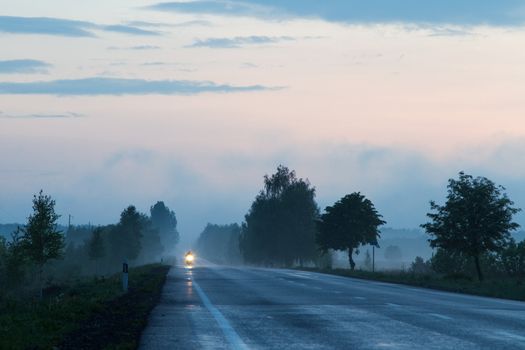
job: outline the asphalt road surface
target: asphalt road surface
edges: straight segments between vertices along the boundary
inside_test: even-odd
[[[525,303],[442,292],[405,286],[290,270],[205,266],[190,268],[171,268],[160,303],[151,314],[148,326],[142,336],[140,349],[355,349],[525,349]]]

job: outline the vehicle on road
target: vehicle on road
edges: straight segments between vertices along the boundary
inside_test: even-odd
[[[184,257],[184,262],[186,267],[192,267],[194,264],[195,260],[195,256],[193,252],[191,251],[187,251]]]

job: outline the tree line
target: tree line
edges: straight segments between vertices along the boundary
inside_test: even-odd
[[[243,262],[256,265],[289,267],[295,264],[301,265],[308,263],[320,266],[327,263],[331,251],[347,251],[350,269],[356,268],[354,257],[365,244],[379,247],[380,227],[386,223],[371,201],[358,191],[345,195],[321,213],[315,199],[316,190],[307,179],[298,178],[295,172],[281,165],[274,174],[264,176],[263,187],[254,200],[240,228],[238,243],[234,241],[217,227],[209,225],[200,236],[197,246],[202,248],[206,255],[212,256],[218,251],[222,251],[220,260],[227,260],[223,252],[235,251],[237,243]],[[520,227],[512,218],[520,211],[508,197],[504,188],[483,177],[474,177],[461,172],[458,179],[449,179],[446,202],[442,206],[430,201],[429,221],[421,225],[429,236],[429,245],[436,250],[433,258],[427,261],[417,257],[410,269],[415,272],[474,275],[481,281],[484,277],[484,269],[492,275],[504,274],[508,276],[521,278],[525,277],[525,242],[515,242],[510,234]],[[229,242],[219,244],[223,235]]]
[[[241,231],[241,227],[235,223],[234,224],[224,225],[208,224],[199,236],[195,246],[198,256],[202,257],[214,263],[223,264],[240,264],[242,260],[239,247],[239,239]]]
[[[64,232],[58,229],[57,221],[61,217],[55,211],[55,200],[41,192],[33,197],[33,212],[29,215],[27,223],[14,231],[9,242],[0,236],[0,292],[25,289],[29,292],[38,288],[41,294],[45,287],[57,281],[82,275],[100,275],[117,272],[125,260],[132,266],[159,261],[162,256],[172,254],[179,239],[176,215],[161,201],[150,207],[149,215],[139,212],[132,204],[123,210],[117,223],[104,226],[71,226]],[[82,237],[83,241],[79,243],[78,237]]]

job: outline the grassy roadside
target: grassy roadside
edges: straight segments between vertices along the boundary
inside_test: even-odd
[[[130,269],[129,281],[129,291],[126,295],[121,292],[120,276],[116,275],[106,279],[92,279],[65,286],[61,286],[50,292],[43,301],[33,301],[7,300],[0,303],[0,349],[133,349],[137,347],[140,335],[146,324],[148,314],[157,303],[169,269],[167,265],[154,264]]]
[[[357,270],[353,271],[345,269],[331,269],[301,268],[301,270],[355,278],[407,285],[439,290],[474,295],[507,299],[525,301],[525,280],[515,279],[505,277],[488,279],[482,282],[460,278],[454,278],[454,276],[424,275],[400,271],[374,272]]]

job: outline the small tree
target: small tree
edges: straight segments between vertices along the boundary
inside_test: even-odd
[[[384,256],[386,260],[394,261],[398,261],[402,260],[402,252],[399,246],[395,245],[389,245],[385,250]]]
[[[20,227],[16,227],[18,228],[11,234],[11,240],[6,244],[7,250],[6,261],[6,272],[7,282],[9,286],[14,287],[18,286],[24,279],[26,271],[25,270],[27,260],[25,256],[21,233],[22,235],[22,231]]]
[[[60,216],[55,213],[55,202],[50,196],[44,195],[42,189],[33,199],[33,212],[28,218],[27,224],[23,230],[23,235],[21,239],[21,243],[25,253],[30,260],[37,265],[40,283],[40,294],[41,298],[43,286],[42,275],[44,266],[49,260],[59,258],[63,255],[64,242],[64,238],[61,231],[57,230],[57,221]]]
[[[431,272],[430,261],[425,261],[422,257],[418,256],[417,256],[414,261],[413,263],[412,261],[410,268],[410,272],[414,273],[415,274],[427,274]]]
[[[122,212],[119,223],[113,227],[109,236],[109,241],[112,258],[120,263],[123,259],[135,260],[139,255],[142,247],[141,242],[144,221],[143,219],[143,215],[138,212],[134,206],[130,205]]]
[[[499,259],[501,264],[504,270],[509,276],[525,278],[525,240],[517,244],[513,239],[506,248],[502,250]]]
[[[353,193],[344,197],[333,205],[326,208],[324,213],[318,223],[318,232],[316,238],[318,244],[322,252],[325,253],[330,249],[341,250],[347,250],[350,266],[353,271],[355,267],[355,263],[352,256],[354,251],[358,249],[361,245],[369,244],[378,247],[379,227],[387,223],[381,219],[382,217],[375,208],[372,202],[359,193]]]
[[[96,228],[93,232],[91,239],[88,246],[88,252],[89,258],[95,262],[95,272],[98,276],[98,264],[99,260],[105,256],[105,248],[104,241],[102,235],[102,228]]]
[[[481,269],[480,258],[484,253],[500,251],[510,240],[510,232],[518,228],[518,224],[512,221],[512,216],[521,210],[513,207],[514,203],[503,192],[504,188],[496,185],[485,177],[474,178],[460,171],[458,180],[449,179],[447,200],[444,206],[437,205],[434,201],[430,202],[432,212],[426,215],[432,220],[425,224],[421,225],[432,238],[429,240],[432,247],[437,247],[456,252],[471,257],[474,261],[479,281],[483,281],[483,274]]]

